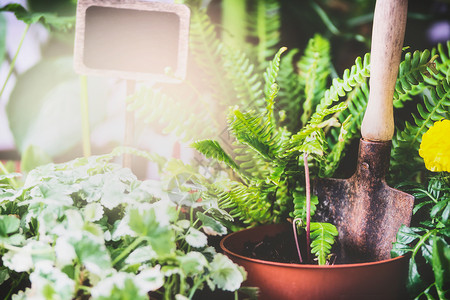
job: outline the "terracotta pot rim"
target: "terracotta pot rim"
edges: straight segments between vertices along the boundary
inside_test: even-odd
[[[268,225],[264,225],[245,229],[226,235],[220,242],[220,246],[223,251],[228,255],[233,256],[246,261],[262,264],[288,268],[319,269],[337,269],[356,268],[360,268],[378,265],[393,263],[399,260],[405,259],[404,255],[389,259],[371,262],[358,263],[348,264],[324,265],[299,264],[291,263],[286,263],[276,262],[259,259],[250,258],[234,252],[228,249],[224,244],[230,238],[241,233],[246,231],[253,230],[259,227],[267,227],[276,225],[281,226],[283,224],[272,224]]]

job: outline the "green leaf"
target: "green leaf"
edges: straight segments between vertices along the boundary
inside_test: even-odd
[[[9,124],[18,150],[23,154],[30,145],[38,146],[51,157],[62,155],[81,141],[80,83],[79,78],[73,71],[73,57],[63,57],[55,59],[44,59],[26,72],[20,75],[12,92],[6,108]],[[90,111],[90,125],[94,126],[100,123],[106,116],[106,101],[108,100],[110,88],[106,80],[97,78],[89,78],[88,87]]]
[[[440,299],[447,299],[446,295],[449,296],[450,270],[450,245],[441,237],[436,236],[433,238],[432,261],[432,266],[435,278],[436,284],[436,289],[438,293]]]
[[[210,265],[211,271],[211,278],[216,286],[226,291],[234,291],[238,289],[246,277],[246,273],[243,268],[233,263],[229,258],[222,254],[216,254],[213,260]]]
[[[52,264],[55,258],[54,251],[50,245],[41,241],[37,241],[28,239],[26,241],[26,245],[11,252],[11,250],[4,254],[2,258],[4,266],[8,267],[8,268],[17,272],[27,272],[33,269],[35,265],[42,263],[45,264],[49,263]]]
[[[134,281],[133,277],[131,275],[123,275],[123,273],[120,273],[111,278],[102,281],[97,284],[92,291],[92,298],[95,300],[148,300],[148,295],[142,293]]]
[[[187,277],[188,276],[195,275],[203,273],[204,269],[207,265],[208,263],[204,255],[199,252],[194,251],[190,251],[184,256],[178,256],[177,259],[179,260],[181,269]]]
[[[102,205],[99,203],[88,203],[84,208],[84,219],[88,222],[94,222],[99,220],[103,217],[104,211]]]
[[[203,233],[196,229],[192,227],[190,227],[185,237],[186,242],[193,247],[198,248],[205,247],[207,244],[207,236]]]
[[[148,300],[148,292],[159,289],[164,283],[164,278],[159,265],[157,267],[144,269],[140,273],[136,275],[124,272],[116,272],[111,276],[104,279],[94,286],[91,292],[93,299],[116,300],[135,300],[133,299],[142,300]]]
[[[116,175],[118,174],[108,174],[107,176],[103,176],[103,180],[101,189],[102,193],[101,199],[100,201],[102,205],[109,209],[112,209],[125,202],[126,194],[127,184],[121,181],[121,178]]]
[[[159,255],[164,255],[172,253],[175,249],[175,238],[174,233],[169,226],[169,222],[171,218],[166,211],[162,210],[156,211],[154,207],[143,210],[135,209],[131,209],[130,214],[129,227],[140,236],[146,237],[153,250]]]
[[[9,276],[10,270],[9,272],[8,268],[2,267],[0,269],[0,285],[1,285],[10,278],[10,274]]]
[[[18,231],[20,225],[20,221],[17,217],[8,215],[0,215],[0,237],[6,237],[10,234],[15,232]]]
[[[327,257],[331,253],[331,248],[335,241],[335,237],[338,236],[338,232],[335,226],[329,223],[311,222],[310,226],[311,234],[310,234],[312,242],[311,243],[311,252],[316,255],[319,265],[325,265]]]
[[[65,31],[70,29],[74,26],[75,22],[75,16],[67,17],[58,17],[56,14],[50,13],[35,12],[27,11],[22,5],[15,3],[0,7],[0,11],[11,12],[15,14],[16,18],[28,24],[33,24],[38,22],[42,22],[47,28],[52,28]]]
[[[227,230],[226,227],[216,220],[200,212],[197,212],[197,216],[198,218],[202,223],[202,227],[204,231],[206,234],[215,236],[218,235],[222,235],[227,234]]]
[[[0,244],[3,243],[11,245],[21,245],[25,240],[25,236],[19,233],[15,233],[19,230],[20,220],[16,216],[8,215],[0,215]]]
[[[223,162],[234,170],[239,173],[239,167],[227,153],[223,149],[217,141],[211,140],[204,140],[200,141],[197,141],[190,145],[208,158],[212,158],[218,161]]]
[[[409,264],[408,276],[407,287],[410,292],[411,290],[413,294],[417,294],[421,292],[420,291],[424,289],[425,285],[425,283],[422,278],[419,272],[418,267],[416,260],[413,259],[415,258],[411,258]]]
[[[81,263],[87,270],[94,274],[101,275],[108,271],[111,267],[111,260],[107,250],[105,246],[102,242],[88,234],[85,234],[79,238],[81,239],[70,239],[69,242],[74,246],[75,252]]]
[[[50,264],[42,265],[41,264],[36,266],[36,270],[30,274],[30,280],[32,285],[31,290],[36,296],[40,296],[44,299],[70,299],[73,297],[75,289],[75,283],[68,275],[63,272],[58,268],[54,267]]]
[[[135,264],[141,264],[149,261],[157,257],[157,255],[155,251],[149,246],[144,246],[136,249],[126,258],[125,263],[132,265]]]
[[[46,205],[63,206],[70,206],[73,204],[73,200],[70,195],[74,192],[76,192],[78,188],[76,185],[71,186],[60,182],[54,179],[52,179],[47,182],[45,182],[34,188],[30,192],[32,197],[29,202],[36,202],[45,203]]]
[[[294,193],[294,206],[293,217],[296,218],[301,218],[304,222],[305,224],[306,216],[306,196],[303,190],[296,190]],[[316,210],[316,208],[319,202],[317,196],[313,195],[312,195],[310,200],[311,206],[310,213],[311,211],[311,216],[313,216]]]
[[[278,75],[280,64],[280,60],[281,54],[287,50],[287,48],[286,47],[282,47],[277,52],[267,68],[263,76],[265,81],[264,90],[265,97],[268,102],[268,109],[269,111],[271,106],[273,109],[273,103],[274,95],[273,97],[274,92],[277,92],[277,89],[273,87],[276,83],[276,79]]]

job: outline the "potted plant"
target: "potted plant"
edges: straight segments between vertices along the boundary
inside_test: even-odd
[[[302,171],[303,160],[305,168],[310,165],[315,174],[327,177],[332,175],[338,167],[346,142],[356,135],[362,119],[362,110],[367,102],[368,91],[367,82],[369,75],[369,56],[357,59],[353,67],[345,71],[342,79],[334,79],[329,89],[321,93],[314,90],[318,82],[305,80],[304,92],[307,100],[314,104],[315,92],[320,95],[313,106],[316,111],[309,115],[309,122],[295,134],[279,124],[284,120],[275,116],[276,96],[279,89],[276,83],[281,55],[285,49],[280,49],[264,75],[266,81],[264,87],[266,106],[261,113],[254,110],[242,111],[238,108],[231,109],[229,120],[229,131],[235,138],[234,150],[230,153],[224,150],[218,141],[210,140],[197,141],[192,146],[207,157],[224,164],[232,170],[232,179],[219,181],[211,188],[218,196],[222,205],[228,206],[232,215],[242,221],[241,227],[254,227],[227,236],[221,244],[225,252],[248,271],[248,284],[259,286],[263,298],[280,297],[284,299],[294,299],[301,295],[311,299],[327,299],[339,295],[352,298],[358,297],[395,298],[404,296],[407,257],[398,257],[383,261],[358,264],[332,265],[304,265],[272,262],[245,255],[246,242],[262,243],[266,236],[274,236],[289,229],[291,225],[268,225],[260,227],[254,226],[283,222],[288,216],[292,219],[300,217],[303,221],[300,227],[305,228],[309,222],[307,218],[308,211],[314,214],[318,200],[313,196],[308,202],[305,181],[309,170]],[[401,63],[394,98],[396,107],[401,107],[404,101],[417,93],[430,91],[419,106],[419,114],[413,114],[416,123],[407,123],[405,128],[399,130],[394,140],[391,182],[406,177],[399,166],[406,153],[417,153],[418,139],[432,124],[431,120],[443,118],[448,110],[448,82],[445,75],[449,67],[449,61],[444,47],[440,44],[436,49],[406,53]],[[312,230],[312,253],[316,255],[318,263],[325,264],[330,261],[331,247],[336,234],[332,225],[317,223]],[[303,69],[309,75],[314,74],[318,79],[324,70],[320,68],[320,50],[324,51],[326,40],[317,35],[309,44],[304,57],[299,64],[311,64],[317,68]],[[338,277],[346,281],[351,278],[352,282],[334,284]],[[295,251],[295,242],[289,247]],[[326,287],[322,284],[325,279],[327,283]],[[280,269],[280,273],[274,273],[276,269]],[[414,131],[417,135],[409,135]],[[327,141],[331,143],[327,148]]]
[[[231,218],[212,201],[201,200],[193,185],[175,184],[179,178],[174,178],[167,184],[161,181],[141,181],[129,170],[110,162],[117,155],[125,151],[148,156],[147,154],[130,149],[124,149],[108,155],[77,159],[61,164],[50,164],[39,167],[29,172],[21,186],[18,182],[19,174],[1,175],[0,180],[0,248],[2,261],[0,272],[2,297],[17,299],[26,299],[33,297],[52,299],[121,299],[128,296],[137,299],[175,299],[193,299],[201,289],[236,291],[245,277],[245,271],[209,245],[206,232],[211,235],[224,235],[227,229],[217,220]],[[183,166],[182,162],[172,161],[172,167]]]

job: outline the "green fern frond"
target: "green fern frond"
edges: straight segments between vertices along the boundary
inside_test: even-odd
[[[311,253],[315,255],[318,260],[318,265],[325,265],[327,258],[331,251],[332,246],[335,241],[335,237],[338,237],[338,232],[335,226],[329,223],[311,222],[310,226],[311,234]]]
[[[311,118],[310,122],[297,133],[292,136],[289,142],[289,149],[286,149],[288,153],[296,151],[300,151],[305,150],[305,148],[310,141],[320,142],[320,145],[315,146],[310,144],[316,149],[317,148],[314,152],[307,152],[310,153],[319,153],[324,152],[324,144],[325,140],[320,137],[323,137],[323,128],[329,126],[333,126],[337,125],[337,121],[334,117],[324,121],[323,120],[329,115],[335,114],[342,111],[346,108],[346,103],[342,102],[329,108],[326,108],[321,111],[316,111],[313,118]],[[318,151],[317,146],[320,146],[321,151]]]
[[[360,56],[355,60],[355,64],[350,69],[346,69],[343,74],[342,79],[338,78],[333,79],[332,84],[329,89],[325,91],[324,96],[320,103],[316,106],[316,112],[312,115],[311,120],[317,119],[316,114],[318,114],[328,107],[334,102],[340,101],[340,97],[343,97],[355,87],[359,84],[366,82],[366,78],[370,77],[370,56],[367,52],[362,60]]]
[[[214,185],[215,190],[214,193],[219,199],[219,206],[230,210],[230,214],[235,218],[239,219],[245,223],[258,223],[263,224],[273,221],[273,217],[272,213],[273,209],[273,202],[269,195],[274,193],[273,187],[263,184],[259,186],[247,186],[241,183],[234,181],[230,181],[226,182],[220,182]]]
[[[433,56],[429,62],[429,59],[431,54],[429,50],[422,51],[415,51],[412,55],[410,52],[406,53],[404,58],[400,64],[399,68],[399,72],[394,92],[394,106],[399,107],[403,106],[402,101],[410,100],[409,94],[416,95],[424,91],[425,87],[423,83],[426,79],[426,77],[432,77],[430,71],[434,73],[434,67],[430,68],[434,60],[438,56]]]
[[[269,59],[273,57],[277,50],[276,47],[278,45],[280,38],[280,27],[281,25],[279,12],[280,6],[279,1],[273,0],[254,0],[250,5],[254,8],[249,11],[249,26],[248,30],[250,39],[256,39],[255,53],[252,56],[257,58],[258,64],[264,67]]]
[[[423,134],[437,121],[446,118],[450,118],[450,85],[445,78],[439,82],[435,88],[430,88],[429,93],[425,93],[423,99],[423,104],[418,104],[416,113],[412,114],[414,122],[406,122],[404,130],[397,132],[393,139],[393,149],[392,154],[393,160],[391,172],[398,175],[403,178],[397,178],[397,181],[404,180],[409,178],[424,168],[423,162],[417,154]],[[408,159],[408,164],[402,164],[406,159]],[[410,157],[415,157],[415,160],[411,160]]]
[[[275,130],[275,126],[276,122],[274,112],[275,99],[278,93],[279,89],[278,85],[276,83],[277,76],[279,71],[281,54],[288,49],[285,47],[281,47],[273,59],[269,64],[263,76],[265,81],[264,90],[266,106],[266,115],[268,120],[267,124],[273,127],[272,130]]]
[[[201,141],[197,141],[191,144],[191,146],[208,158],[211,158],[224,163],[232,169],[238,174],[242,176],[239,167],[227,153],[223,149],[217,141],[211,140],[203,140]]]
[[[351,115],[351,119],[349,120],[348,129],[349,133],[353,135],[359,135],[360,128],[364,115],[365,110],[369,96],[369,86],[366,80],[356,86],[351,92],[347,94],[347,99],[344,101],[347,105],[347,109],[335,115],[341,123]]]
[[[296,218],[300,218],[302,219],[304,224],[306,224],[306,197],[304,189],[302,188],[297,187],[293,193],[293,199],[294,209],[291,215],[294,219]],[[311,199],[311,217],[314,216],[318,203],[318,197],[312,194]]]
[[[320,161],[319,176],[327,178],[332,177],[334,173],[339,166],[347,141],[349,140],[351,135],[350,131],[353,121],[354,116],[351,113],[342,123],[337,141],[331,148],[330,153],[326,156],[325,160]]]
[[[410,147],[420,143],[422,135],[432,126],[434,122],[449,117],[450,105],[450,85],[446,80],[442,80],[435,88],[431,88],[429,95],[425,94],[423,104],[417,104],[417,114],[413,114],[415,126],[408,126],[407,124],[405,131],[401,132],[397,135],[399,141],[407,142]]]
[[[406,93],[398,93],[397,98],[394,98],[393,103],[394,109],[399,109],[404,107],[404,103],[408,101],[412,101],[414,98],[422,93],[426,90],[426,85],[421,82],[417,85],[413,85],[410,90]]]
[[[261,158],[257,153],[250,148],[244,145],[239,144],[235,144],[233,149],[234,157],[235,161],[239,164],[240,170],[248,177],[253,179],[251,180],[263,180],[269,176],[270,170],[269,166],[266,161]]]
[[[282,56],[280,64],[280,68],[277,79],[280,88],[277,97],[277,109],[280,115],[279,122],[287,127],[288,130],[292,132],[297,132],[301,126],[299,116],[301,113],[301,104],[300,106],[302,88],[298,81],[298,75],[294,65],[294,58],[300,50],[296,49],[292,49]]]
[[[263,93],[261,88],[262,84],[260,80],[260,76],[255,72],[255,66],[250,61],[243,51],[229,51],[224,48],[222,52],[224,53],[224,68],[228,78],[233,85],[237,97],[242,105],[248,106],[257,109],[262,109],[262,103],[264,99]],[[232,102],[226,103],[222,102],[223,104],[229,106],[233,104]]]
[[[330,128],[330,133],[327,140],[331,150],[327,156],[325,162],[321,162],[320,171],[320,176],[329,177],[333,175],[344,153],[345,147],[353,138],[360,136],[360,129],[369,96],[369,88],[367,80],[358,84],[347,94],[347,98],[342,102],[347,105],[347,109],[344,110],[335,114],[334,117],[337,118],[342,125],[340,128],[336,127]],[[327,128],[324,132],[328,132]]]
[[[278,145],[274,136],[273,126],[263,116],[259,116],[249,112],[245,113],[240,112],[237,108],[232,112],[229,124],[232,133],[238,141],[249,146],[258,153],[265,159],[270,161],[275,159],[279,145]]]
[[[447,79],[447,82],[450,82],[450,41],[447,41],[445,46],[441,43],[437,45],[437,48],[433,48],[432,51],[432,57],[438,55],[439,58],[435,61],[436,66],[435,66],[437,70],[438,70],[440,75],[436,75],[435,77],[439,80]]]
[[[199,67],[199,71],[203,73],[201,77],[204,81],[204,87],[208,87],[212,95],[217,102],[223,105],[229,105],[234,102],[235,97],[233,89],[230,89],[229,84],[224,78],[224,72],[222,68],[225,65],[223,51],[224,47],[216,33],[216,28],[208,16],[205,8],[191,8],[190,45],[190,52],[196,64]]]
[[[296,138],[299,142],[317,129],[325,127],[317,125],[328,121],[331,125],[323,131],[328,132],[330,127],[336,127],[336,122],[333,123],[333,119],[338,119],[341,123],[346,122],[345,128],[341,128],[342,132],[335,128],[331,128],[331,134],[328,138],[328,142],[332,150],[327,156],[325,160],[319,160],[320,164],[320,174],[323,176],[332,175],[338,166],[338,163],[343,153],[347,141],[356,135],[359,135],[359,130],[367,102],[369,93],[367,81],[370,74],[370,57],[367,53],[362,60],[360,56],[355,60],[355,64],[349,69],[345,70],[341,78],[335,78],[332,83],[329,89],[325,91],[324,96],[320,102],[316,107],[316,112],[310,117],[310,122],[300,133]],[[332,114],[334,109],[334,114],[332,118],[325,121],[323,121],[331,111]],[[340,103],[328,109],[327,108],[334,102]]]
[[[134,111],[137,119],[141,119],[146,123],[159,124],[162,128],[164,133],[174,133],[185,142],[195,139],[206,138],[213,136],[218,125],[214,126],[204,126],[205,122],[210,123],[214,123],[215,119],[207,108],[207,104],[202,105],[197,101],[184,101],[186,102],[177,101],[160,91],[149,87],[141,87],[135,94],[131,95],[126,99],[128,111]],[[176,118],[173,117],[176,114]]]
[[[288,49],[285,47],[281,47],[283,48],[280,48],[278,52],[277,52],[264,73],[263,77],[265,81],[264,90],[265,97],[268,102],[269,102],[273,101],[272,97],[273,91],[274,90],[273,86],[276,82],[276,81],[280,67],[281,54],[282,54]]]
[[[308,121],[312,113],[314,108],[323,96],[326,86],[328,77],[330,73],[330,67],[331,63],[330,54],[330,42],[317,33],[308,43],[304,54],[298,63],[299,75],[299,83],[302,87],[304,91],[303,106],[303,112],[301,116],[301,120],[302,124],[306,124]]]

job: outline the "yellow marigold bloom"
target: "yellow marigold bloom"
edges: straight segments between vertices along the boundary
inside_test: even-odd
[[[434,172],[439,172],[443,171],[450,172],[450,120],[444,120],[439,121],[435,122],[433,126],[422,136],[422,140],[419,151],[419,154],[424,160],[426,168]]]

